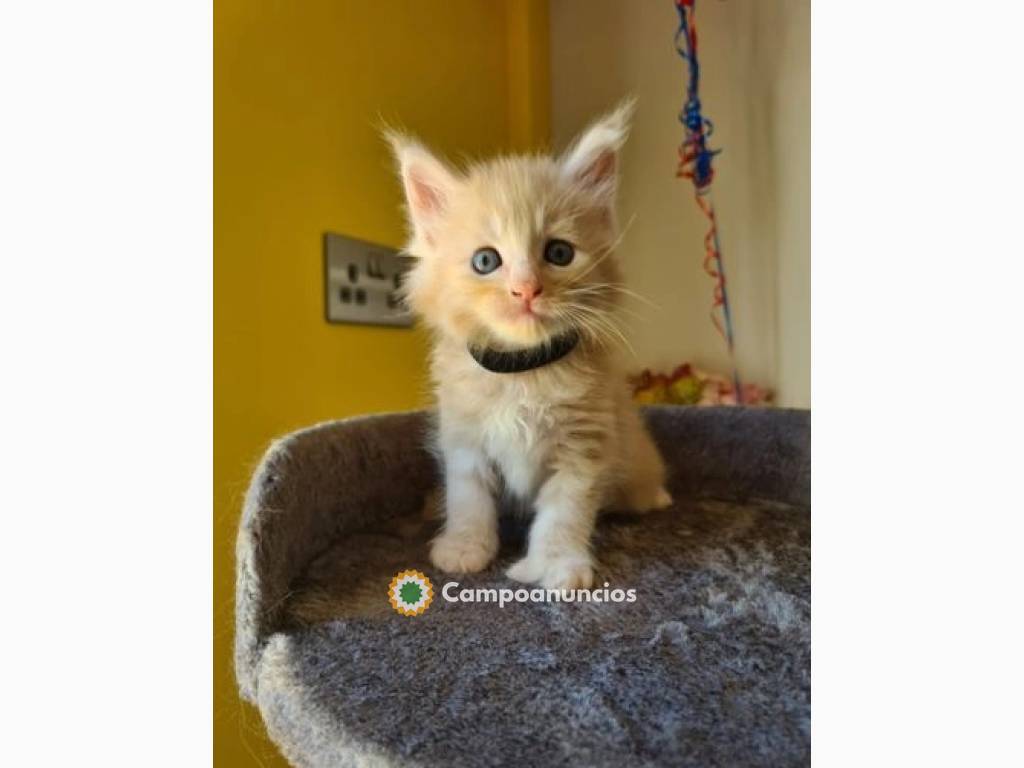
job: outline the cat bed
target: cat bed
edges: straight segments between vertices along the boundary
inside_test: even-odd
[[[594,538],[598,586],[636,590],[633,602],[447,602],[441,592],[446,582],[457,581],[461,590],[523,588],[502,574],[523,548],[527,520],[504,517],[498,562],[482,573],[459,577],[439,573],[429,562],[427,545],[438,525],[421,511],[438,477],[436,461],[424,447],[430,415],[420,412],[369,416],[319,425],[277,440],[262,459],[247,494],[237,545],[236,669],[241,695],[259,707],[270,736],[297,766],[784,766],[810,763],[810,414],[804,411],[732,408],[651,407],[644,412],[669,469],[673,507],[643,516],[603,515]],[[412,568],[433,582],[433,601],[420,616],[399,615],[388,601],[388,587],[395,575]]]

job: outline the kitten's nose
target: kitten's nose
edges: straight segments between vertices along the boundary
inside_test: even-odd
[[[532,280],[513,283],[511,287],[511,292],[514,297],[521,298],[528,304],[534,299],[541,294],[543,289],[539,281]]]

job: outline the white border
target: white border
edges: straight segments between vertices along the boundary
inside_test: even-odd
[[[0,300],[3,508],[2,545],[4,696],[9,705],[3,757],[10,765],[202,765],[212,755],[211,311],[211,104],[212,28],[209,2],[144,3],[124,2],[5,3],[0,11],[0,221]]]
[[[1021,10],[1011,3],[816,3],[813,7],[812,119],[813,401],[813,751],[819,765],[1007,765],[1024,763],[1019,733],[1021,676],[1021,509],[1021,362],[1021,139],[1024,134],[1019,103]]]

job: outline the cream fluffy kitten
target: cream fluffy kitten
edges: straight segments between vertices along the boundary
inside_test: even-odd
[[[445,525],[431,547],[431,560],[443,572],[478,572],[491,562],[499,549],[496,495],[503,487],[535,509],[526,555],[506,571],[512,579],[556,589],[591,588],[595,565],[589,544],[599,509],[641,511],[669,506],[663,463],[631,400],[611,343],[619,333],[611,317],[623,288],[613,252],[618,239],[615,203],[620,150],[628,131],[629,105],[592,125],[562,157],[502,157],[458,171],[413,140],[393,133],[389,138],[398,159],[412,233],[405,251],[418,258],[405,283],[406,302],[436,333],[431,367],[438,401],[438,442],[445,475]]]

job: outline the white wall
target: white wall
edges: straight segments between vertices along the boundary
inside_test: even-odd
[[[716,159],[713,191],[737,338],[737,356],[742,377],[775,388],[781,405],[810,406],[810,0],[701,0],[697,8],[703,113],[716,124],[710,146],[725,150]],[[677,117],[685,98],[685,66],[672,44],[677,18],[672,0],[551,0],[552,133],[559,149],[587,122],[631,93],[639,98],[631,139],[624,152],[620,207],[623,223],[636,216],[622,243],[621,254],[629,285],[660,308],[631,305],[643,318],[630,320],[637,368],[668,369],[685,359],[725,372],[729,367],[725,344],[708,319],[714,282],[701,269],[706,222],[693,200],[692,183],[675,177],[677,148],[684,134]]]

